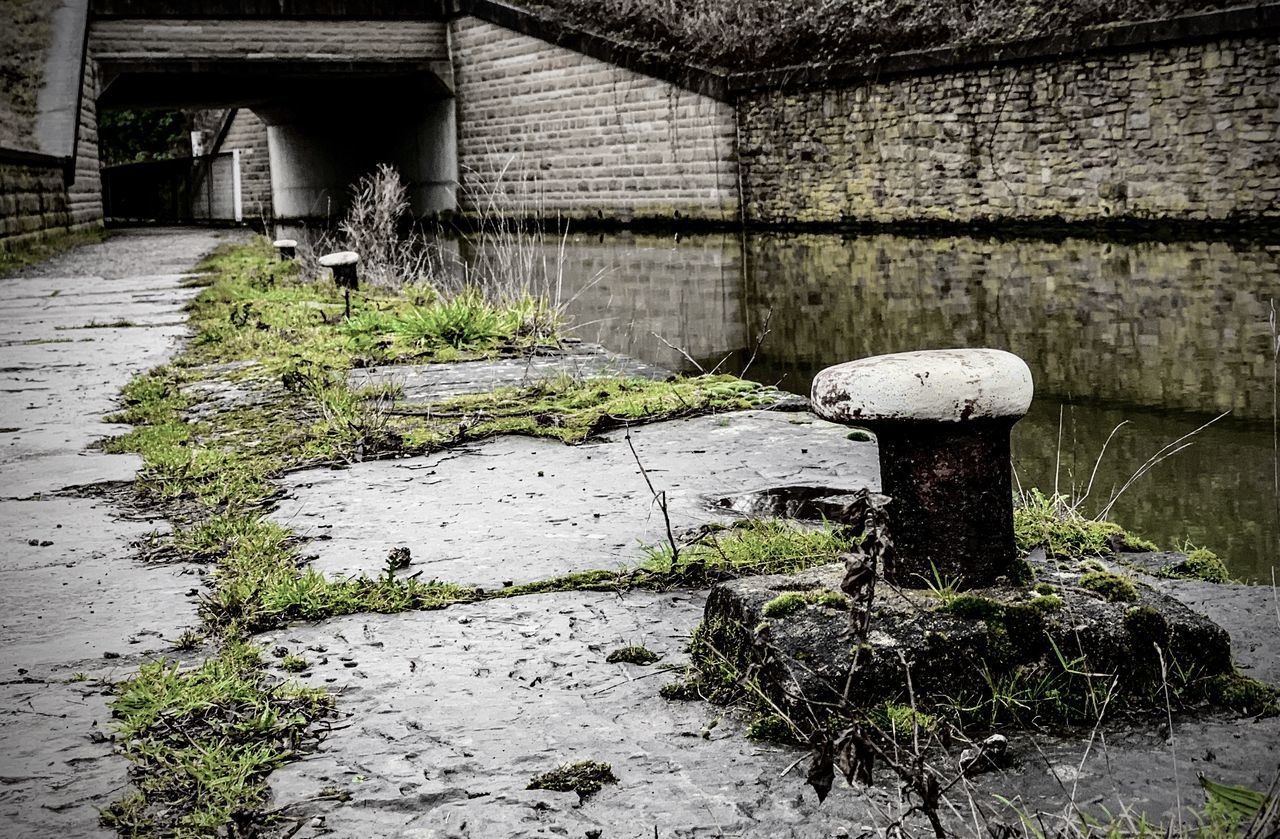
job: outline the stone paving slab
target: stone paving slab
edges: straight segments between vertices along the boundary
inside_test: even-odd
[[[543,579],[569,572],[634,565],[643,559],[643,547],[665,540],[665,525],[621,432],[611,432],[601,440],[576,447],[545,439],[508,436],[426,457],[367,462],[343,469],[306,470],[289,475],[284,482],[287,493],[272,518],[315,540],[304,549],[317,569],[331,576],[381,573],[390,548],[408,546],[415,561],[407,572],[448,581],[491,587]],[[749,411],[634,427],[631,431],[635,447],[656,488],[666,492],[673,526],[686,528],[734,517],[709,504],[725,495],[781,484],[821,484],[851,490],[878,483],[878,468],[874,445],[846,440],[847,429],[799,413]]]
[[[567,836],[645,837],[743,836],[814,837],[873,823],[870,804],[890,812],[890,785],[862,795],[839,790],[822,807],[801,791],[803,772],[777,779],[794,758],[793,750],[743,739],[740,722],[728,718],[713,726],[720,712],[703,703],[663,701],[657,691],[671,676],[658,668],[606,663],[607,654],[616,647],[641,642],[670,661],[681,661],[683,644],[703,613],[701,593],[607,595],[595,593],[569,593],[511,599],[429,613],[354,616],[270,633],[261,640],[291,647],[322,646],[326,653],[304,652],[315,666],[307,681],[338,690],[343,717],[319,753],[272,774],[273,804],[287,816],[286,831],[301,823],[297,836],[536,837]],[[524,790],[532,776],[580,759],[609,762],[620,781],[580,803],[576,794]],[[351,795],[347,803],[322,798],[335,792]]]

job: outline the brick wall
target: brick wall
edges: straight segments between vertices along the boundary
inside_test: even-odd
[[[451,36],[458,110],[458,161],[463,176],[491,185],[501,177],[507,194],[502,205],[516,212],[620,219],[689,217],[726,220],[736,217],[738,201],[734,147],[735,126],[732,106],[669,84],[474,18],[464,17],[452,22]],[[479,199],[461,195],[461,209],[475,211]]]
[[[272,218],[270,163],[268,153],[266,125],[248,109],[240,108],[235,111],[232,121],[220,146],[212,151],[225,152],[240,149],[242,200],[243,213],[246,219]]]
[[[848,84],[836,88],[756,93],[740,100],[740,153],[747,217],[758,222],[876,222],[1007,219],[1089,221],[1111,217],[1192,220],[1280,217],[1280,42],[1272,38],[1230,37],[1212,43],[1175,46],[1011,66],[997,66]]]
[[[233,60],[358,60],[379,61],[406,60],[446,60],[448,53],[444,23],[425,21],[225,20],[170,20],[112,19],[91,21],[90,44],[93,57],[99,61],[126,61],[176,59]]]

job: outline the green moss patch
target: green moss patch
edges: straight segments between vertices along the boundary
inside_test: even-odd
[[[774,598],[764,605],[763,614],[766,618],[781,618],[810,606],[847,611],[851,601],[841,593],[829,590],[819,590],[802,592],[786,592]]]
[[[1047,556],[1073,559],[1113,554],[1117,549],[1130,550],[1154,550],[1155,546],[1128,533],[1118,524],[1084,518],[1065,497],[1048,495],[1035,488],[1017,497],[1014,512],[1015,541],[1019,552],[1023,557],[1036,548],[1043,548]]]
[[[606,663],[627,663],[642,666],[650,665],[660,660],[662,657],[642,645],[630,645],[625,647],[618,648],[610,652],[606,658]]]
[[[678,577],[696,577],[714,580],[751,575],[787,574],[834,562],[853,545],[856,538],[849,529],[827,526],[815,528],[787,521],[768,519],[751,519],[738,522],[729,528],[705,530],[691,543],[682,547],[674,558],[670,544],[651,548],[643,569],[673,574]]]
[[[566,792],[575,792],[584,797],[600,791],[607,783],[617,783],[618,779],[614,775],[610,764],[588,760],[563,765],[554,770],[536,776],[530,780],[527,789]]]
[[[791,723],[783,717],[775,713],[757,713],[746,726],[745,736],[752,740],[777,743],[789,745],[799,745],[801,742],[799,733]]]
[[[1213,677],[1207,680],[1204,687],[1205,695],[1214,703],[1246,714],[1267,717],[1280,715],[1280,691],[1260,681],[1244,675],[1238,671]]]
[[[1192,579],[1215,583],[1228,583],[1231,578],[1225,565],[1215,553],[1203,548],[1191,550],[1186,559],[1160,570],[1157,575],[1165,578]]]
[[[1132,602],[1138,599],[1137,589],[1132,580],[1120,575],[1107,571],[1096,570],[1082,575],[1078,582],[1081,587],[1100,595],[1105,599],[1111,602]]]

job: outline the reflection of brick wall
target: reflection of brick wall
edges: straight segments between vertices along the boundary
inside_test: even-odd
[[[1204,220],[1246,216],[1280,218],[1280,47],[1274,39],[1242,37],[1198,45],[1149,48],[1133,52],[928,74],[805,92],[767,92],[744,99],[740,107],[742,168],[747,215],[760,221],[909,221],[1005,218],[1087,220],[1116,216]]]
[[[62,167],[54,163],[0,161],[0,249],[19,247],[59,232],[85,229],[101,225],[103,216],[98,158],[96,111],[94,105],[96,78],[91,64],[84,75],[74,184],[67,185]]]
[[[242,108],[236,110],[222,144],[212,152],[227,152],[237,149],[241,150],[241,177],[243,213],[246,220],[268,219],[272,217],[270,166],[268,150],[266,125],[248,109]]]
[[[740,243],[736,237],[722,234],[695,237],[681,241],[669,236],[614,234],[601,238],[590,235],[569,236],[560,259],[558,249],[548,254],[549,264],[560,264],[564,279],[562,299],[574,299],[569,309],[580,337],[672,369],[686,370],[691,366],[678,351],[666,346],[654,333],[700,361],[719,358],[744,346],[747,340],[743,314]]]
[[[1010,350],[1029,360],[1039,393],[1062,396],[1083,395],[1115,403],[1202,412],[1231,411],[1237,419],[1270,419],[1272,410],[1272,361],[1268,321],[1269,301],[1280,286],[1280,250],[1208,242],[1121,244],[1075,239],[1060,242],[908,237],[881,235],[845,240],[835,236],[758,236],[751,239],[748,309],[759,318],[772,307],[771,334],[762,351],[764,363],[794,370],[882,353],[951,346],[988,346]]]
[[[735,126],[732,106],[666,83],[474,18],[462,18],[451,24],[458,106],[459,160],[461,175],[492,184],[507,167],[504,184],[510,195],[507,205],[521,212],[616,218],[659,217],[735,218],[737,208],[736,170],[733,160]],[[474,197],[462,207],[476,210]]]

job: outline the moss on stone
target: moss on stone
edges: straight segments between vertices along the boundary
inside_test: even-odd
[[[1054,611],[1062,608],[1064,604],[1062,598],[1055,594],[1037,594],[1030,602],[1030,606],[1042,613]]]
[[[872,436],[868,432],[856,429],[847,433],[846,438],[851,441],[858,442],[868,442],[872,440]]]
[[[972,594],[963,594],[955,598],[939,610],[961,618],[984,621],[988,631],[989,654],[993,662],[1001,666],[1030,659],[1040,654],[1046,645],[1045,627],[1042,608],[1032,604],[1003,603],[993,599]]]
[[[1207,698],[1214,703],[1246,714],[1270,717],[1280,715],[1280,692],[1260,681],[1236,672],[1218,675],[1207,680],[1205,691]]]
[[[1213,583],[1225,583],[1230,581],[1228,569],[1218,556],[1208,549],[1198,548],[1190,552],[1184,560],[1160,570],[1156,575],[1167,578],[1188,579],[1200,580]]]
[[[1132,581],[1125,577],[1108,571],[1091,571],[1080,578],[1079,585],[1084,588],[1100,595],[1105,599],[1111,602],[1132,602],[1138,600],[1138,595],[1136,587]]]
[[[809,606],[848,611],[850,601],[842,594],[829,590],[820,591],[786,592],[767,602],[763,608],[763,615],[767,618],[775,619],[787,616]]]
[[[662,685],[659,690],[659,697],[671,701],[692,701],[702,699],[701,683],[696,679],[681,679]]]
[[[1136,649],[1148,649],[1154,644],[1163,648],[1168,642],[1170,630],[1167,620],[1158,610],[1148,606],[1134,606],[1127,611],[1124,618],[1125,630]]]
[[[1057,590],[1056,587],[1048,583],[1042,582],[1036,582],[1032,588],[1037,594],[1044,595],[1050,595],[1055,594]]]
[[[554,770],[538,775],[531,779],[526,788],[530,790],[543,790],[563,792],[575,792],[584,797],[600,791],[605,783],[618,783],[610,764],[588,760],[562,765]]]
[[[645,667],[656,662],[662,657],[641,645],[630,645],[612,650],[606,658],[606,663],[627,663]]]

